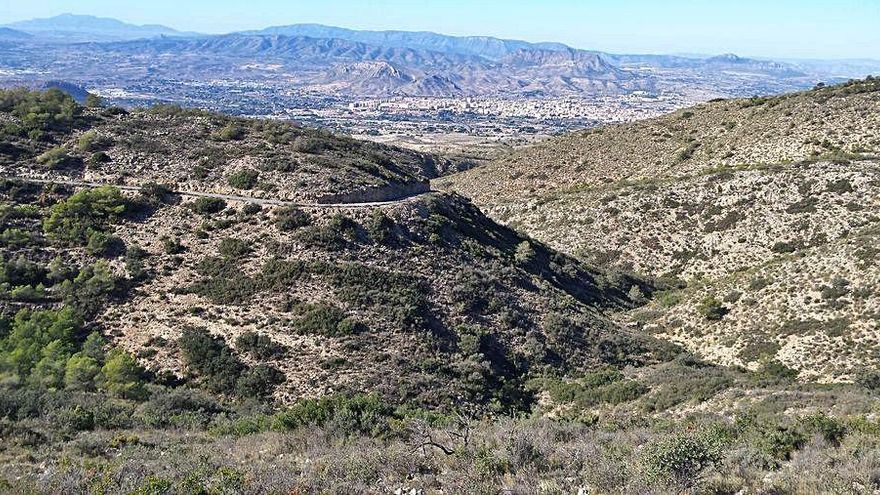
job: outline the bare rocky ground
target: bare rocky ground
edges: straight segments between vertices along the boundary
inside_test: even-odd
[[[661,118],[633,124],[601,128],[547,142],[482,168],[437,181],[440,185],[471,195],[492,217],[592,263],[620,268],[665,281],[672,288],[645,308],[621,317],[621,321],[649,330],[720,364],[756,367],[773,358],[800,371],[801,379],[823,381],[851,380],[878,364],[876,280],[877,177],[880,165],[874,154],[880,147],[880,86],[872,80],[773,98],[713,102]],[[706,318],[706,305],[712,299],[724,314],[719,318]]]

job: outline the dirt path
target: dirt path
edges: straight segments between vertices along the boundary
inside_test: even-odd
[[[354,203],[302,203],[291,201],[235,195],[186,191],[172,191],[172,193],[185,197],[202,197],[222,199],[227,201],[252,203],[267,206],[293,206],[305,208],[331,209],[350,208],[371,208],[395,205],[410,201],[435,192],[429,191],[389,201]],[[0,180],[13,180],[41,184],[56,184],[74,187],[96,188],[106,186],[111,186],[123,191],[139,192],[141,187],[83,181],[27,178],[14,176],[0,176]]]

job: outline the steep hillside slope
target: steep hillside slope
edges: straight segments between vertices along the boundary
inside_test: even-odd
[[[802,378],[824,381],[850,379],[878,364],[874,260],[878,217],[877,190],[880,161],[873,156],[880,147],[880,84],[874,79],[774,98],[715,102],[651,121],[597,129],[551,141],[482,168],[442,180],[441,184],[471,196],[495,218],[517,227],[561,250],[592,262],[663,279],[673,287],[688,286],[684,291],[667,293],[647,310],[633,315],[635,322],[722,364],[755,366],[774,358],[802,372]]]
[[[650,293],[653,287],[628,276],[594,269],[494,223],[460,196],[420,191],[373,202],[375,191],[420,185],[431,169],[423,155],[268,122],[239,120],[170,108],[126,114],[113,110],[84,110],[56,91],[3,93],[6,145],[3,151],[3,319],[17,330],[20,309],[74,307],[88,330],[99,332],[165,380],[189,380],[222,394],[265,394],[280,384],[274,396],[284,402],[339,393],[375,393],[392,400],[445,409],[460,401],[513,410],[528,408],[537,396],[525,383],[536,375],[579,373],[600,366],[642,365],[670,358],[670,347],[624,331],[607,317],[611,312],[635,306],[632,294]],[[51,122],[35,122],[20,110],[40,108]],[[32,367],[11,366],[3,370],[25,379]],[[320,204],[332,192],[335,204]]]
[[[724,245],[754,229],[748,221],[727,217],[737,211],[768,217],[769,234],[789,239],[765,264],[725,256],[717,269],[699,256],[677,258],[674,276],[712,275],[682,290],[655,294],[655,286],[616,270],[596,268],[494,222],[461,195],[424,190],[423,180],[436,172],[430,157],[275,123],[234,119],[166,107],[126,114],[118,109],[83,108],[57,89],[42,93],[0,92],[0,493],[579,493],[859,493],[880,488],[876,409],[880,373],[858,373],[858,384],[797,383],[790,363],[811,378],[846,370],[875,358],[876,272],[872,161],[731,169],[645,185],[619,184],[618,197],[608,198],[639,238],[649,234],[633,210],[650,210],[663,229],[708,210],[681,229],[711,231]],[[752,369],[716,366],[644,332],[657,333],[722,362],[758,361]],[[626,246],[618,262],[642,256],[638,242],[595,234],[603,249]],[[751,201],[718,201],[718,208],[701,202],[721,192],[735,198],[751,193]],[[662,214],[648,192],[659,194],[670,214]],[[658,253],[643,266],[663,266],[668,260]],[[742,242],[760,245],[768,240],[761,233]],[[804,175],[812,178],[801,187],[785,187]],[[404,194],[372,201],[379,191]],[[780,329],[776,317],[798,318]],[[789,205],[781,215],[777,196]],[[823,221],[813,228],[810,213]]]

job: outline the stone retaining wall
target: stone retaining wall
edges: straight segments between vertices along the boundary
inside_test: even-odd
[[[361,189],[343,193],[331,194],[325,195],[317,198],[317,204],[356,203],[364,203],[393,201],[403,199],[420,194],[426,193],[430,191],[430,182],[428,181],[400,184],[390,184],[385,186],[381,186]]]

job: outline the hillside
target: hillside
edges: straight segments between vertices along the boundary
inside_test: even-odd
[[[859,384],[797,383],[794,370],[770,358],[749,369],[713,365],[648,333],[691,345],[689,304],[703,289],[696,283],[682,292],[655,293],[659,284],[567,256],[493,221],[462,195],[426,190],[424,181],[443,172],[443,159],[275,122],[240,119],[166,106],[128,112],[88,98],[88,108],[56,90],[0,92],[0,493],[438,493],[555,492],[656,493],[820,490],[877,485],[864,449],[876,450],[878,374],[859,374]],[[851,279],[822,289],[824,316],[849,311],[849,300],[866,316],[874,302],[870,266],[860,275],[854,260],[869,261],[871,230],[844,237],[840,230],[862,228],[858,216],[841,216],[840,224],[822,229]],[[874,187],[863,162],[851,166],[812,164],[821,200],[797,208],[840,217],[840,200],[870,209],[859,193]],[[822,248],[763,265],[760,275],[795,291],[803,279],[778,277],[773,271],[797,262],[806,278],[813,268],[838,270]],[[771,169],[732,171],[718,179],[747,190]],[[721,308],[700,311],[727,326]],[[704,188],[699,175],[680,187]],[[776,355],[793,366],[790,348]],[[770,205],[755,201],[757,211],[773,211]],[[731,306],[748,298],[724,297]]]
[[[688,289],[668,293],[648,311],[631,315],[635,322],[721,364],[755,366],[773,357],[801,371],[802,379],[847,380],[878,364],[873,287],[877,274],[873,267],[877,206],[874,198],[880,164],[873,154],[880,148],[880,87],[875,79],[772,98],[712,102],[660,118],[632,124],[600,128],[551,140],[489,165],[438,182],[443,186],[471,197],[494,218],[517,227],[556,248],[594,263],[637,272]],[[717,303],[724,315],[706,319],[706,301]]]
[[[111,291],[105,305],[89,300],[90,328],[99,329],[116,344],[142,359],[151,372],[212,381],[177,343],[188,329],[204,329],[231,345],[244,334],[258,335],[287,351],[258,359],[241,357],[242,365],[269,365],[280,373],[277,398],[283,402],[338,393],[375,393],[401,401],[445,408],[454,397],[516,409],[528,407],[535,397],[524,388],[530,375],[552,369],[564,374],[603,365],[650,364],[664,347],[623,331],[608,319],[609,312],[635,305],[629,294],[633,287],[648,294],[653,288],[635,279],[594,269],[558,254],[490,221],[464,199],[420,188],[437,166],[428,156],[276,123],[237,119],[164,107],[127,114],[113,109],[83,109],[55,90],[45,93],[6,92],[6,139],[1,168],[8,211],[3,259],[10,274],[3,302],[7,319],[28,301],[39,307],[70,301],[61,288],[67,278],[50,278],[49,262],[105,272]],[[19,109],[41,105],[59,112],[47,126],[19,117]],[[42,133],[40,142],[31,139],[36,128]],[[225,384],[214,391],[232,393]]]
[[[133,186],[157,182],[176,189],[292,201],[306,201],[345,192],[390,189],[420,182],[437,176],[453,164],[433,156],[356,140],[280,122],[252,121],[169,106],[157,106],[149,110],[130,113],[118,108],[99,110],[79,109],[70,111],[46,130],[31,128],[42,123],[18,118],[15,110],[0,117],[7,126],[0,163],[4,174],[44,179],[68,179]],[[29,138],[32,130],[45,136],[38,141]],[[34,160],[43,166],[34,169]]]

